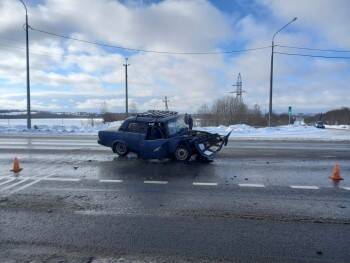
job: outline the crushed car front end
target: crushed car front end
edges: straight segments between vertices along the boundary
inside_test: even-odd
[[[195,149],[197,154],[203,159],[209,160],[213,160],[216,155],[222,148],[222,147],[227,145],[229,136],[230,136],[231,132],[224,136],[203,131],[197,131],[195,130],[190,132],[192,138],[191,143],[193,145]]]

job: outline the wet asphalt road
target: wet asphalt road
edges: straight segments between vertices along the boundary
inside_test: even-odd
[[[142,161],[133,156],[118,159],[110,150],[97,145],[93,137],[42,137],[26,138],[0,137],[0,262],[22,262],[29,259],[39,262],[119,262],[122,257],[125,262],[138,260],[167,262],[194,261],[267,262],[349,262],[350,222],[350,142],[313,142],[259,141],[232,141],[212,164],[184,164],[166,161]],[[339,162],[344,180],[336,185],[328,178],[335,162]],[[23,171],[16,177],[9,171],[14,156],[19,157]]]

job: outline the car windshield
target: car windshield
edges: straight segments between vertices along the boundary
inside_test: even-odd
[[[185,129],[187,129],[187,126],[182,118],[178,118],[175,120],[169,121],[167,125],[168,128],[169,136],[172,136],[184,130]]]

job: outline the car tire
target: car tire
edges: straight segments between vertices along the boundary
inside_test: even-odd
[[[122,142],[118,142],[113,145],[113,152],[118,154],[120,156],[125,156],[127,155],[129,151],[126,144]]]
[[[187,161],[191,158],[191,154],[189,148],[184,145],[179,145],[176,149],[174,155],[174,156],[177,161],[183,161],[181,162]]]

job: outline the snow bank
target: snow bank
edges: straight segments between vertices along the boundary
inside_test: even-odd
[[[196,129],[224,135],[228,134],[232,130],[230,137],[230,139],[240,139],[238,138],[247,139],[280,139],[315,140],[338,140],[340,141],[345,140],[350,141],[350,130],[348,131],[341,132],[333,130],[323,129],[319,129],[312,126],[298,125],[270,127],[260,128],[256,128],[243,124],[227,126],[207,127],[196,128]]]
[[[104,124],[102,122],[98,122],[93,125],[87,123],[83,125],[51,125],[38,124],[32,125],[33,128],[29,130],[27,129],[26,125],[18,125],[6,126],[0,125],[0,133],[13,134],[27,134],[58,135],[72,134],[79,135],[97,135],[99,130],[112,129],[117,129],[121,125],[122,121],[113,122]]]
[[[328,129],[337,129],[346,130],[350,130],[350,125],[326,125],[324,126]]]
[[[350,129],[349,125],[326,126],[326,129],[319,129],[312,126],[298,125],[258,128],[243,124],[239,124],[238,125],[211,127],[195,127],[196,130],[200,130],[226,135],[232,130],[230,139],[269,140],[269,139],[294,140],[323,140],[327,141],[331,140],[340,141],[350,141]],[[57,119],[53,120],[37,120],[33,119],[33,126],[35,129],[28,130],[25,125],[25,121],[21,122],[13,121],[10,124],[0,121],[0,134],[4,134],[41,135],[97,135],[99,130],[112,129],[118,129],[122,122],[120,121],[104,124],[103,125],[102,120],[94,120],[93,126],[91,120],[84,119],[75,119],[61,120]]]

